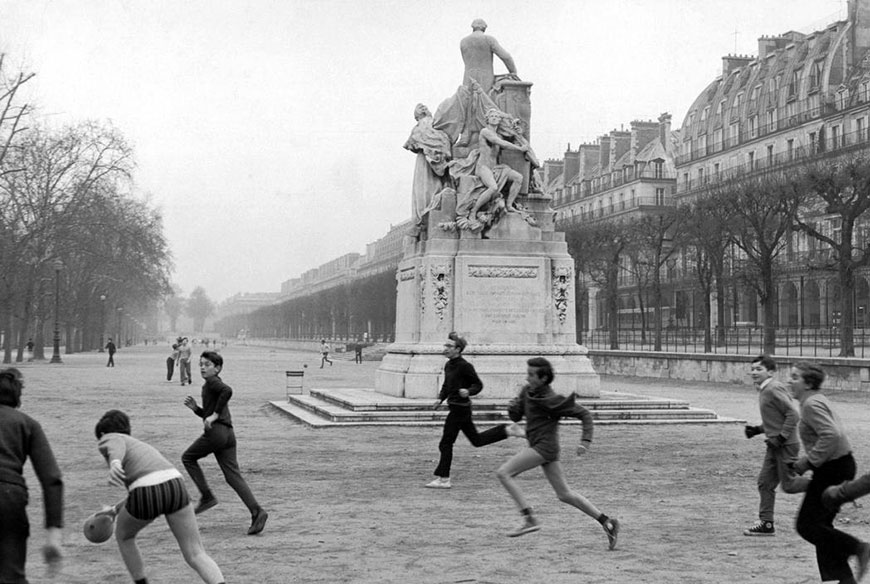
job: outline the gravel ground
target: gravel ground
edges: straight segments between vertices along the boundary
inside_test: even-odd
[[[511,540],[503,535],[520,520],[517,512],[493,471],[523,444],[514,438],[477,451],[462,437],[456,444],[452,490],[436,491],[424,488],[437,461],[438,428],[348,428],[312,430],[275,412],[266,402],[284,396],[284,370],[307,366],[308,387],[372,387],[377,361],[358,365],[339,355],[334,366],[319,370],[319,354],[230,345],[222,350],[226,361],[222,378],[235,389],[231,403],[242,469],[256,496],[271,514],[261,536],[246,536],[250,516],[210,458],[203,465],[221,504],[198,518],[206,549],[221,566],[228,583],[347,582],[372,583],[671,583],[818,583],[813,548],[797,536],[792,526],[800,498],[781,494],[777,502],[778,532],[776,538],[745,538],[741,531],[756,519],[758,500],[755,479],[765,447],[760,439],[745,440],[741,425],[600,426],[591,452],[580,460],[566,447],[563,462],[569,484],[623,524],[617,551],[608,551],[605,535],[596,522],[557,500],[539,469],[523,474],[520,480],[543,525],[540,532]],[[28,465],[32,535],[27,567],[31,583],[129,583],[114,540],[97,546],[81,535],[82,520],[93,511],[120,498],[124,492],[107,484],[104,464],[96,448],[92,427],[105,409],[121,408],[132,417],[133,435],[153,444],[181,469],[180,455],[202,430],[199,422],[182,404],[185,394],[199,395],[199,389],[165,381],[165,348],[139,346],[118,351],[115,368],[105,368],[105,354],[64,355],[64,365],[22,363],[25,382],[22,410],[42,422],[63,471],[66,485],[65,559],[61,573],[50,579],[39,557],[43,518],[40,488]],[[681,399],[728,417],[758,421],[755,389],[748,385],[705,384],[630,378],[604,378],[602,389]],[[185,564],[165,523],[160,519],[139,536],[151,584],[197,582],[197,576]],[[860,471],[870,468],[870,394],[838,392],[830,395],[849,429]],[[840,517],[842,527],[863,539],[870,539],[870,516],[864,507],[846,507]],[[579,426],[563,428],[562,443],[569,446],[579,441]]]

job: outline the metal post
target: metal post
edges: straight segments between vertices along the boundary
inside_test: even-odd
[[[53,354],[50,363],[63,363],[60,354],[60,341],[59,318],[59,280],[60,272],[63,266],[62,262],[58,258],[54,264],[56,280],[55,307],[54,335],[53,340]]]

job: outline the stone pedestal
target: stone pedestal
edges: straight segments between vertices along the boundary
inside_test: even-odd
[[[574,266],[562,233],[555,233],[549,197],[521,197],[521,202],[536,220],[538,226],[531,226],[517,213],[506,214],[489,232],[486,240],[471,232],[444,232],[437,224],[439,217],[452,216],[449,199],[442,200],[442,209],[429,215],[428,240],[410,243],[397,272],[397,313],[396,342],[390,346],[376,375],[376,390],[393,396],[435,399],[441,386],[445,359],[441,353],[449,332],[455,330],[469,341],[464,356],[474,365],[484,384],[486,397],[513,397],[525,379],[527,358],[541,355],[552,362],[556,371],[555,389],[562,393],[575,392],[584,397],[598,397],[600,383],[584,348],[576,343]]]

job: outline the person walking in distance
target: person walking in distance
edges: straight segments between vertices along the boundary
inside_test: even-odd
[[[192,383],[191,374],[191,367],[190,363],[191,355],[191,349],[187,337],[183,337],[178,352],[178,364],[181,382],[181,386]]]
[[[203,420],[204,433],[182,454],[182,461],[189,475],[201,493],[201,499],[194,512],[199,514],[217,505],[218,501],[212,492],[197,461],[213,453],[227,482],[236,492],[251,513],[252,521],[247,535],[255,535],[263,530],[269,514],[260,506],[240,472],[237,456],[237,445],[228,403],[233,393],[232,388],[223,382],[219,376],[223,365],[223,357],[215,351],[204,351],[200,358],[200,371],[205,382],[202,388],[202,408],[191,395],[185,398],[184,404]]]
[[[111,337],[109,337],[105,348],[108,353],[108,358],[107,367],[115,367],[114,360],[114,355],[117,349]]]
[[[127,497],[115,507],[116,513],[115,537],[123,560],[135,584],[147,584],[144,563],[137,544],[137,534],[160,516],[164,516],[189,566],[194,569],[205,584],[224,584],[224,578],[218,565],[204,550],[194,512],[181,473],[154,447],[130,436],[131,428],[129,417],[121,410],[110,410],[103,415],[96,425],[95,430],[99,450],[108,465],[110,484],[127,488]]]
[[[328,362],[332,367],[333,363],[328,357],[331,349],[324,339],[321,342],[320,348],[321,356],[321,364],[320,368],[324,368],[324,364]]]
[[[813,474],[797,516],[796,529],[801,537],[815,546],[818,569],[823,582],[838,582],[842,584],[854,584],[863,578],[870,564],[870,545],[845,532],[836,529],[832,523],[837,513],[823,504],[823,494],[827,488],[855,478],[856,465],[851,446],[840,418],[825,395],[819,392],[826,375],[818,365],[799,361],[792,368],[788,384],[793,396],[799,401],[801,418],[798,431],[806,453],[792,466],[799,476],[811,469]],[[848,562],[851,556],[857,557],[858,570],[857,579]]]
[[[507,533],[510,538],[538,531],[540,526],[516,481],[518,475],[540,465],[560,501],[569,504],[599,522],[607,536],[610,551],[615,549],[620,526],[619,521],[602,513],[585,497],[570,489],[566,482],[559,458],[560,448],[558,434],[559,419],[563,417],[574,417],[580,419],[583,427],[581,441],[577,449],[577,456],[584,455],[591,446],[593,434],[593,418],[588,410],[575,402],[575,394],[565,397],[555,393],[551,386],[555,374],[549,361],[539,356],[527,361],[527,383],[509,406],[508,413],[511,420],[518,422],[525,417],[528,446],[512,457],[497,470],[497,477],[516,503],[522,515],[522,523],[518,528]]]
[[[462,357],[462,353],[467,345],[466,339],[451,331],[444,345],[443,354],[448,360],[444,367],[444,379],[438,399],[432,408],[437,409],[446,399],[449,410],[443,426],[442,438],[439,443],[440,460],[433,474],[437,477],[425,486],[429,488],[452,488],[450,477],[454,445],[460,431],[464,433],[473,446],[480,447],[505,439],[509,435],[523,436],[522,430],[516,426],[500,425],[479,433],[473,423],[470,397],[479,394],[484,387],[473,366]]]
[[[743,532],[747,536],[775,536],[774,511],[777,486],[781,484],[784,492],[791,493],[805,492],[809,483],[809,479],[797,476],[789,466],[797,460],[800,449],[800,444],[797,429],[800,416],[796,406],[786,386],[774,378],[777,367],[773,357],[762,354],[751,361],[750,375],[757,388],[762,425],[746,425],[744,431],[748,439],[760,434],[765,434],[766,450],[757,482],[760,499],[758,521]]]
[[[166,358],[167,375],[166,377],[167,381],[171,381],[174,373],[175,364],[178,359],[179,352],[179,348],[177,344],[173,342],[172,347],[172,352],[170,356]]]

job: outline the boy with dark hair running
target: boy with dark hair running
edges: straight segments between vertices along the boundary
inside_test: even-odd
[[[744,531],[744,536],[775,536],[774,510],[777,485],[781,484],[784,492],[791,494],[805,492],[809,483],[808,479],[797,476],[789,466],[797,460],[800,449],[800,445],[797,428],[800,417],[797,407],[785,385],[773,377],[777,368],[775,360],[769,355],[760,355],[751,362],[750,376],[757,386],[759,394],[758,398],[762,424],[757,426],[746,425],[744,431],[747,439],[759,434],[765,434],[766,450],[757,482],[760,497],[758,521]]]
[[[462,353],[467,344],[466,340],[454,332],[450,332],[444,346],[443,354],[448,360],[444,367],[444,380],[437,400],[432,409],[437,409],[443,401],[447,400],[449,411],[444,424],[442,437],[439,443],[440,459],[434,472],[436,479],[424,486],[431,488],[451,488],[450,474],[453,454],[453,447],[460,430],[464,433],[474,447],[480,447],[505,439],[508,435],[523,436],[522,430],[515,425],[499,425],[479,434],[473,422],[470,396],[478,395],[482,390],[483,385],[473,366],[462,357]]]
[[[217,505],[217,500],[210,488],[198,463],[199,459],[214,454],[227,482],[236,492],[250,511],[253,520],[247,535],[259,534],[264,528],[268,514],[258,503],[241,474],[237,459],[236,442],[228,402],[232,395],[232,389],[220,379],[219,374],[222,370],[223,360],[221,355],[213,351],[204,351],[200,358],[200,372],[205,381],[202,387],[202,408],[191,395],[185,398],[184,404],[203,420],[204,432],[182,455],[182,461],[187,471],[201,493],[201,499],[195,510],[196,515]]]
[[[515,455],[497,470],[497,477],[517,504],[523,517],[522,525],[507,533],[510,538],[538,531],[540,526],[519,487],[515,477],[524,472],[540,465],[560,501],[572,505],[600,523],[608,538],[610,551],[615,549],[620,525],[618,520],[602,513],[585,497],[570,489],[565,480],[559,458],[560,448],[558,434],[559,419],[563,417],[574,417],[581,420],[583,427],[581,442],[577,449],[577,456],[585,454],[591,445],[593,432],[593,421],[591,413],[585,408],[575,403],[575,394],[565,397],[556,393],[550,386],[554,378],[554,371],[549,361],[540,356],[527,361],[527,383],[509,406],[508,412],[512,421],[519,422],[524,416],[526,420],[526,435],[529,446]]]

